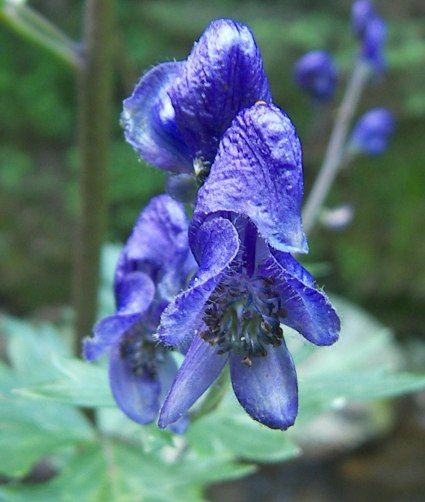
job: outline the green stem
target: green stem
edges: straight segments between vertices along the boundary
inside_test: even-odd
[[[41,15],[29,7],[23,4],[7,2],[0,9],[0,21],[2,22],[26,40],[39,46],[46,50],[75,70],[81,65],[81,59],[79,46],[66,35]]]
[[[369,76],[370,70],[365,64],[358,62],[355,67],[336,117],[335,124],[326,151],[324,160],[318,175],[310,193],[307,199],[303,213],[303,225],[306,233],[309,233],[313,227],[319,215],[323,204],[335,179],[343,158],[346,140],[350,125],[362,93]]]
[[[101,246],[103,242],[107,209],[106,196],[108,157],[111,123],[113,88],[113,80],[114,0],[87,0],[85,5],[84,24],[84,63],[80,69],[78,81],[79,135],[79,154],[80,160],[79,179],[80,212],[76,248],[76,255],[74,285],[74,302],[76,317],[76,341],[75,350],[77,354],[81,352],[81,340],[90,334],[96,318]]]
[[[230,373],[227,365],[222,372],[217,380],[209,390],[207,395],[198,409],[191,413],[190,419],[192,423],[193,422],[215,410],[219,405],[226,393],[228,389],[228,385],[230,381]]]

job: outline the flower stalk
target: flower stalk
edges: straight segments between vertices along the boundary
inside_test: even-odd
[[[347,85],[346,91],[338,111],[335,122],[326,151],[323,163],[306,202],[303,213],[303,226],[306,233],[311,231],[318,218],[323,205],[342,163],[348,131],[353,117],[359,102],[362,92],[368,80],[370,70],[368,66],[359,60],[354,68],[352,75]]]

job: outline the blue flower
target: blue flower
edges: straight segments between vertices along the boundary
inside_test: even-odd
[[[122,118],[126,139],[143,159],[159,168],[176,173],[195,173],[202,181],[214,159],[220,139],[238,112],[260,100],[267,102],[271,100],[268,81],[264,71],[260,52],[249,28],[235,21],[224,19],[212,22],[195,45],[186,61],[163,63],[155,67],[142,77],[131,96],[125,100]]]
[[[352,149],[359,151],[365,154],[373,155],[377,155],[384,152],[388,146],[390,136],[394,133],[395,127],[395,121],[392,113],[388,110],[384,108],[374,108],[363,115],[358,121],[354,128],[351,136],[350,145]]]
[[[161,314],[171,298],[185,285],[188,275],[195,265],[188,243],[188,224],[183,207],[167,195],[161,195],[153,198],[139,217],[133,231],[120,255],[115,274],[115,285],[116,313],[101,320],[94,328],[94,337],[86,339],[84,343],[84,354],[87,360],[93,361],[102,355],[105,351],[109,351],[109,377],[112,393],[118,405],[127,416],[138,423],[146,424],[156,420],[161,405],[177,372],[177,366],[169,351],[154,340],[152,335],[156,331]],[[177,424],[176,431],[180,431],[187,425],[184,419]]]
[[[340,326],[338,317],[324,293],[316,287],[313,278],[288,252],[277,250],[275,244],[291,250],[291,243],[297,234],[302,186],[302,170],[300,145],[290,120],[273,105],[257,104],[239,114],[223,137],[208,179],[200,191],[189,233],[191,248],[199,267],[188,288],[179,294],[163,312],[157,336],[164,344],[179,348],[186,356],[160,412],[159,427],[165,427],[179,419],[217,378],[225,365],[229,363],[233,389],[239,401],[251,417],[272,428],[285,429],[293,424],[297,414],[298,404],[296,372],[292,359],[286,347],[281,323],[301,333],[309,341],[317,345],[330,345],[337,340]]]
[[[386,23],[376,12],[373,3],[367,0],[358,0],[353,4],[352,11],[352,23],[353,29],[361,43],[361,58],[377,72],[383,71],[385,65],[385,56],[384,51],[387,35]]]
[[[315,50],[307,53],[298,60],[295,66],[294,76],[297,84],[315,99],[319,101],[327,101],[333,96],[337,82],[337,71],[333,59],[330,54],[325,51],[319,50]]]

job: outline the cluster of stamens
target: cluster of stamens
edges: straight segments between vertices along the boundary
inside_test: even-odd
[[[162,363],[164,359],[165,348],[157,344],[149,334],[145,333],[142,324],[135,324],[124,336],[120,344],[120,355],[125,361],[133,373],[137,376],[147,375],[152,378],[156,376],[158,364]]]
[[[232,280],[229,284],[223,283],[218,286],[210,298],[205,309],[203,319],[207,329],[201,333],[201,337],[210,344],[218,347],[217,353],[221,354],[231,351],[241,354],[243,363],[251,366],[253,357],[263,357],[267,355],[267,346],[277,347],[281,345],[283,338],[283,332],[280,326],[280,319],[286,317],[287,313],[281,304],[280,296],[273,288],[274,278],[257,278],[250,281],[249,286]]]

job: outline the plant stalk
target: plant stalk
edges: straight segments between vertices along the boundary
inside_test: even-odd
[[[106,193],[107,181],[108,156],[111,128],[113,85],[114,0],[87,0],[85,4],[84,21],[84,61],[78,76],[78,108],[79,112],[78,131],[79,166],[79,188],[80,210],[75,251],[74,297],[76,338],[75,343],[75,352],[80,355],[82,339],[90,334],[96,318],[101,246],[104,238],[107,209]]]

